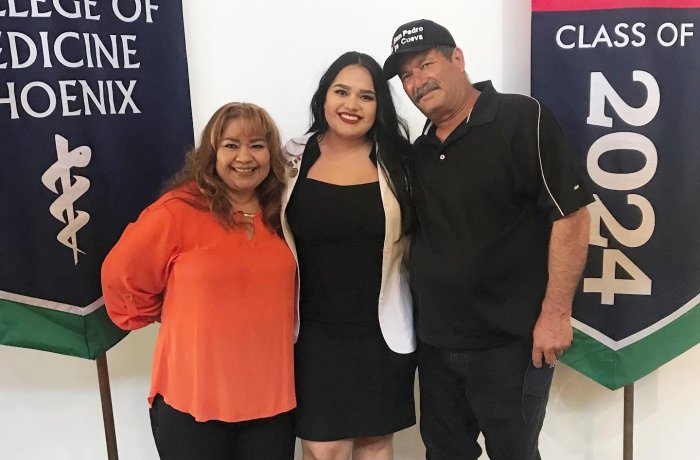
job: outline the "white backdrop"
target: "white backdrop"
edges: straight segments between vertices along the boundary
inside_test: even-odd
[[[323,71],[341,53],[350,50],[366,51],[381,63],[388,54],[391,35],[399,24],[426,16],[448,27],[466,56],[467,70],[473,82],[489,78],[500,91],[528,93],[529,89],[529,49],[530,13],[528,0],[434,0],[370,1],[336,2],[316,0],[237,2],[222,0],[183,0],[195,132],[199,133],[214,110],[227,101],[237,100],[253,102],[267,108],[280,125],[284,137],[299,135],[308,128],[310,98]],[[0,346],[0,460],[106,460],[95,363],[90,361],[30,350]],[[700,396],[698,388],[700,361],[699,346],[636,383],[635,450],[637,460],[682,460],[699,458]],[[613,460],[622,459],[622,391],[612,392],[561,365],[557,370],[551,392],[549,410],[541,438],[541,449],[544,460]],[[108,353],[120,460],[156,460],[157,456],[150,433],[145,397],[149,386],[150,362],[157,326],[152,326],[131,334]],[[425,457],[416,427],[396,435],[396,460],[417,460]],[[424,120],[394,81],[399,113],[408,119],[414,135],[419,131]]]

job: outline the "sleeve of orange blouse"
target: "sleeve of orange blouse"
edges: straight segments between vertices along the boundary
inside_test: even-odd
[[[102,289],[107,312],[114,323],[122,329],[131,330],[141,328],[155,321],[159,321],[165,287],[168,279],[171,263],[178,251],[175,219],[164,203],[157,202],[144,210],[135,223],[129,224],[119,240],[106,257],[102,267],[101,275]]]

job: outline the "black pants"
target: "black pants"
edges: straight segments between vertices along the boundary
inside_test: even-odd
[[[481,455],[481,449],[477,442],[478,434],[483,431],[488,455],[491,460],[539,460],[538,439],[543,422],[553,370],[545,365],[538,370],[531,365],[531,345],[529,341],[522,340],[500,347],[482,350],[460,350],[436,348],[419,341],[418,350],[418,371],[420,387],[420,429],[422,438],[427,450],[426,459],[431,460],[475,460]]]
[[[165,403],[161,395],[156,395],[150,410],[151,427],[161,460],[293,460],[295,440],[292,423],[291,413],[287,412],[273,417],[233,423],[217,421],[198,422],[189,414],[178,411]]]

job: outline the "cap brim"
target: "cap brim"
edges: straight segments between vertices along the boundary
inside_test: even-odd
[[[400,50],[391,54],[385,61],[383,68],[383,73],[386,80],[389,80],[398,74],[398,62],[401,55],[419,53],[434,47],[438,45],[430,44],[431,45],[413,47],[409,49]]]
[[[397,63],[400,53],[392,53],[385,61],[383,68],[383,73],[386,80],[390,80],[392,78],[397,75],[398,71],[397,69],[398,63]]]

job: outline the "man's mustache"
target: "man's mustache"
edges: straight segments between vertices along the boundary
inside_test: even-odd
[[[422,97],[429,92],[433,90],[440,89],[440,85],[434,81],[430,81],[421,87],[414,90],[414,101],[419,102]]]

